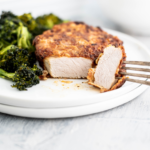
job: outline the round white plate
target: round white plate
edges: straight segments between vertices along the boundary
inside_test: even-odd
[[[46,81],[41,81],[40,84],[31,88],[26,91],[21,91],[21,92],[16,89],[11,87],[12,82],[2,79],[0,79],[0,102],[1,104],[31,108],[55,108],[68,107],[72,107],[91,104],[101,102],[112,99],[127,93],[142,85],[136,83],[126,82],[123,87],[113,91],[104,93],[100,93],[98,88],[96,88],[87,84],[85,80],[78,79],[74,80],[70,79],[69,81],[74,81],[71,83],[66,83],[62,82],[65,80],[55,79],[49,79]],[[127,60],[133,60],[146,61],[150,60],[150,53],[148,49],[142,44],[138,41],[131,37],[122,33],[116,31],[105,29],[107,32],[117,36],[122,40],[124,41],[124,44],[127,55]]]
[[[119,97],[104,101],[88,105],[78,106],[74,107],[58,108],[47,108],[43,109],[27,108],[17,107],[5,105],[0,104],[0,110],[1,112],[13,115],[26,117],[43,118],[60,118],[73,117],[86,115],[95,113],[107,110],[118,106],[122,104],[126,103],[130,101],[139,95],[144,91],[146,90],[148,86],[144,85],[141,86],[136,88],[128,93],[123,95]]]

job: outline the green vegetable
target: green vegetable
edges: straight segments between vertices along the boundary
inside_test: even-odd
[[[0,45],[0,50],[4,48],[9,45],[11,44],[7,42],[2,39],[1,38]]]
[[[30,13],[26,13],[20,16],[18,16],[9,11],[7,12],[2,12],[1,16],[0,17],[0,41],[4,40],[3,41],[3,43],[7,43],[7,46],[12,44],[16,45],[21,48],[25,48],[29,49],[30,52],[35,50],[34,49],[34,48],[31,43],[32,43],[32,39],[37,35],[41,34],[45,31],[52,28],[55,24],[59,24],[68,21],[64,21],[55,15],[53,14],[49,14],[41,16],[40,16],[35,19],[34,18]],[[0,48],[5,46],[3,46],[2,47],[0,43]]]
[[[42,70],[37,67],[38,66],[34,64],[33,68],[32,69],[37,76],[43,75],[42,74]]]
[[[26,64],[31,67],[35,64],[36,60],[35,54],[33,53],[29,53],[27,49],[19,48],[17,46],[11,45],[9,46],[8,46],[4,48],[0,51],[0,68],[1,68],[8,72],[14,72],[21,66],[19,65]]]
[[[39,78],[38,76],[42,75],[42,71],[35,65],[36,59],[34,51],[35,49],[32,45],[32,41],[35,36],[41,34],[45,31],[50,29],[56,24],[64,23],[69,21],[64,21],[55,15],[53,14],[48,14],[34,18],[30,13],[26,13],[20,16],[18,16],[9,11],[4,11],[0,16],[0,77],[9,79],[15,82],[15,84],[11,87],[15,87],[20,90],[26,90],[26,88],[30,87],[39,83]]]
[[[16,36],[17,25],[15,24],[11,21],[6,20],[2,23],[4,24],[0,24],[0,40],[4,40],[3,41],[8,43],[11,44],[13,43],[14,44],[18,43],[17,42],[17,34]]]
[[[18,28],[17,29],[17,43],[18,47],[22,48],[26,48],[30,51],[28,52],[33,52],[34,50],[34,48],[31,43],[32,35],[28,30],[28,28],[22,25],[24,24],[20,23]]]
[[[35,29],[37,26],[37,24],[35,20],[31,14],[32,13],[26,13],[20,16],[18,16],[18,17],[28,29],[31,33],[34,29],[35,31]]]
[[[55,15],[51,13],[51,14],[40,16],[36,18],[36,22],[40,25],[44,27],[45,29],[48,28],[46,29],[51,29],[55,24],[59,24],[63,22],[64,21]]]
[[[28,67],[26,64],[22,64],[24,65],[21,65],[17,71],[14,72],[16,73],[9,73],[5,71],[2,69],[0,69],[0,77],[12,80],[12,81],[16,83],[11,86],[14,87],[21,91],[23,90],[27,90],[26,88],[32,87],[33,86],[39,83],[39,79],[38,75],[40,75],[43,73],[40,71],[41,70],[36,67],[38,66],[34,66],[33,68]]]
[[[1,21],[5,20],[6,19],[15,21],[13,20],[17,20],[17,16],[11,12],[9,11],[2,11],[1,17]]]
[[[24,26],[28,27],[28,29],[32,34],[34,36],[41,34],[45,31],[52,28],[55,24],[59,24],[64,22],[68,22],[66,21],[64,21],[55,15],[53,14],[51,14],[40,16],[35,19],[34,18],[31,14],[31,13],[26,14],[26,13],[20,16],[17,17],[22,21],[23,25],[24,23]]]
[[[54,25],[63,23],[63,20],[61,19],[57,16],[53,14],[45,14],[45,15],[37,17],[35,20],[36,20],[37,26],[35,30],[33,31],[33,35],[37,35],[41,34],[45,31],[51,29],[52,29],[52,28]]]
[[[22,48],[26,48],[30,50],[28,51],[34,51],[34,48],[31,43],[32,38],[32,34],[28,31],[28,28],[24,26],[20,19],[19,19],[14,15],[10,12],[3,12],[0,18],[0,41],[3,41],[3,43],[9,43],[9,45],[14,44],[14,45],[18,45],[18,47]]]

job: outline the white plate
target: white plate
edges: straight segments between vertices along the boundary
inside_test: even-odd
[[[21,92],[14,88],[9,87],[12,83],[9,81],[2,79],[0,79],[0,103],[3,104],[15,106],[25,107],[30,108],[51,108],[68,107],[72,107],[84,105],[101,102],[120,96],[127,93],[142,85],[136,83],[126,82],[124,86],[119,89],[109,92],[103,93],[99,93],[99,89],[82,82],[84,82],[87,80],[73,80],[69,80],[74,82],[69,84],[66,83],[60,82],[64,80],[52,79],[48,79],[47,81],[43,81],[38,85],[31,88],[27,91],[23,91]],[[146,47],[138,41],[129,36],[119,32],[106,29],[104,29],[108,32],[119,37],[120,39],[124,41],[124,44],[127,55],[127,59],[130,60],[137,60],[146,61],[150,60],[150,53]]]
[[[143,85],[139,87],[138,87],[130,92],[119,97],[101,102],[93,104],[80,106],[73,107],[59,108],[36,109],[32,108],[28,108],[16,107],[5,105],[0,104],[0,110],[1,112],[13,115],[26,117],[43,118],[60,118],[73,117],[86,115],[95,113],[107,110],[118,106],[122,104],[126,103],[130,101],[139,95],[146,90],[148,86],[144,85]]]

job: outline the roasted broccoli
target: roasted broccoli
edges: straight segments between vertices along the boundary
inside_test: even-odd
[[[9,45],[11,44],[7,42],[2,39],[0,41],[0,50],[8,46]]]
[[[2,12],[2,15],[0,17],[0,24],[4,24],[6,20],[9,21],[10,21],[17,25],[21,23],[20,22],[24,25],[23,26],[27,27],[29,32],[32,34],[33,38],[37,35],[41,34],[45,31],[52,28],[55,24],[59,24],[64,22],[68,22],[69,21],[65,20],[64,21],[55,15],[51,13],[52,14],[46,14],[42,16],[37,16],[39,17],[35,18],[30,14],[32,13],[26,13],[22,15],[18,16],[14,14],[13,13],[8,11],[9,12]]]
[[[9,19],[17,18],[17,16],[11,12],[9,11],[2,11],[1,18],[2,19],[10,18]]]
[[[42,74],[42,70],[41,72],[35,65],[33,69],[29,67],[25,64],[21,65],[17,71],[14,72],[16,73],[9,73],[5,71],[2,69],[0,69],[0,77],[12,80],[12,81],[16,83],[11,86],[14,87],[21,91],[24,90],[28,90],[25,88],[33,87],[31,86],[35,85],[39,83],[39,78],[38,76]],[[37,76],[35,73],[35,72],[38,74]]]
[[[30,33],[32,33],[33,37],[35,37],[35,36],[40,34],[47,29],[44,28],[44,30],[42,26],[41,28],[41,25],[39,25],[31,14],[32,13],[26,13],[20,16],[16,16],[19,18],[17,19],[20,19],[23,24],[23,25],[27,27]]]
[[[18,47],[22,48],[26,48],[30,51],[28,52],[33,52],[34,50],[34,48],[31,43],[32,35],[28,30],[28,28],[22,25],[24,24],[20,23],[19,27],[17,29],[17,43]]]
[[[34,18],[31,14],[32,13],[27,13],[29,14],[24,14],[20,16],[17,17],[22,21],[23,25],[24,23],[24,26],[28,27],[28,29],[33,35],[34,36],[41,34],[46,30],[50,29],[56,24],[62,23],[63,21],[59,18],[53,14],[46,15],[40,16],[35,19]]]
[[[15,84],[11,87],[15,87],[21,90],[26,90],[26,88],[30,87],[39,83],[39,78],[38,76],[42,75],[42,71],[35,65],[36,59],[34,51],[36,49],[31,45],[32,41],[35,36],[41,34],[45,31],[52,28],[55,24],[59,24],[65,22],[54,14],[49,14],[41,16],[35,18],[29,13],[18,16],[9,11],[7,12],[3,12],[0,16],[0,77],[9,79],[15,82]]]
[[[17,34],[16,33],[17,25],[15,24],[11,21],[5,20],[6,21],[2,24],[0,24],[0,40],[2,40],[11,44],[13,43],[14,44],[18,43],[17,42]]]
[[[16,15],[9,11],[3,11],[0,17],[0,24],[4,24],[5,23],[5,19],[6,20],[16,23],[14,24],[18,24],[20,22],[20,18],[19,20]]]
[[[18,48],[17,46],[12,45],[8,46],[4,48],[0,51],[0,68],[1,68],[8,72],[14,72],[21,66],[19,65],[26,64],[30,67],[33,67],[34,63],[35,65],[36,59],[35,54],[33,53],[29,53],[27,49]]]
[[[20,19],[17,19],[19,18],[12,16],[14,15],[9,15],[12,13],[8,12],[3,12],[0,18],[0,41],[2,40],[10,44],[14,44],[21,48],[26,48],[30,50],[28,51],[34,51],[34,48],[31,43],[32,38],[32,34],[28,31],[28,28],[24,26]]]
[[[37,76],[43,75],[42,74],[42,70],[37,67],[38,66],[34,64],[33,68],[32,69]]]
[[[23,23],[27,28],[28,26],[28,30],[32,32],[34,29],[35,31],[35,29],[37,26],[37,24],[35,20],[31,14],[32,13],[26,13],[20,16],[17,17],[23,22]]]
[[[34,36],[41,34],[46,30],[50,29],[56,24],[62,23],[63,21],[59,18],[53,14],[46,15],[40,16],[35,19],[34,18],[29,12],[28,14],[24,14],[20,16],[17,17],[22,21],[23,25],[24,23],[24,26],[28,27],[28,29],[33,35]]]
[[[59,24],[63,22],[64,21],[55,15],[51,13],[51,14],[40,16],[36,18],[36,22],[40,25],[44,27],[45,29],[48,28],[46,29],[51,29],[55,24]]]

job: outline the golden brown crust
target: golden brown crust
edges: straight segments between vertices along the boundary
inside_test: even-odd
[[[67,23],[64,23],[59,25],[55,25],[52,30],[45,31],[42,35],[36,36],[36,37],[33,42],[36,48],[36,55],[38,60],[42,63],[44,58],[51,56],[59,57],[63,56],[70,57],[83,57],[92,59],[94,62],[101,52],[102,54],[105,47],[106,48],[110,44],[116,47],[122,46],[123,50],[124,49],[122,45],[123,43],[122,41],[118,39],[119,38],[110,34],[109,34],[98,27],[95,27],[89,26],[83,23],[71,22]],[[124,57],[126,58],[125,54],[124,52]]]
[[[103,53],[101,53],[101,55],[100,53],[98,57],[95,61],[95,63],[98,64],[99,59],[102,57]]]
[[[95,78],[94,80],[95,69],[96,70],[95,68],[90,68],[88,72],[88,74],[87,78],[89,82],[94,82]]]
[[[94,84],[95,78],[94,79],[95,70],[97,69],[93,68],[90,68],[88,72],[88,76],[87,77],[89,86],[90,85],[92,85],[96,87],[100,88],[100,91],[105,91],[108,90],[103,87],[96,84]]]
[[[113,86],[112,87],[112,88],[108,90],[103,88],[104,89],[100,89],[100,93],[111,91],[119,88],[125,83],[127,77],[125,76],[122,77],[122,78],[118,80],[116,84]]]
[[[90,67],[87,78],[88,80],[88,84],[91,85],[95,86],[96,87],[100,88],[100,93],[101,93],[114,90],[120,88],[125,82],[127,77],[125,76],[124,76],[120,79],[109,89],[107,89],[103,87],[96,84],[94,84],[94,82],[95,78],[94,80],[95,69],[91,68]]]
[[[120,88],[125,82],[127,77],[125,76],[122,77],[122,78],[118,80],[118,82],[108,91],[112,91],[112,90]]]
[[[121,68],[126,66],[125,65],[124,63],[123,65],[123,61],[125,61],[127,56],[126,55],[124,47],[122,45],[118,47],[122,50],[122,60],[121,60],[119,65],[116,71],[115,76],[118,77],[123,77],[123,75],[119,74],[119,70],[121,72],[126,72],[126,70]]]
[[[39,76],[39,79],[42,80],[47,80],[47,77],[49,77],[48,74],[47,70],[43,70],[42,73],[43,74]]]

